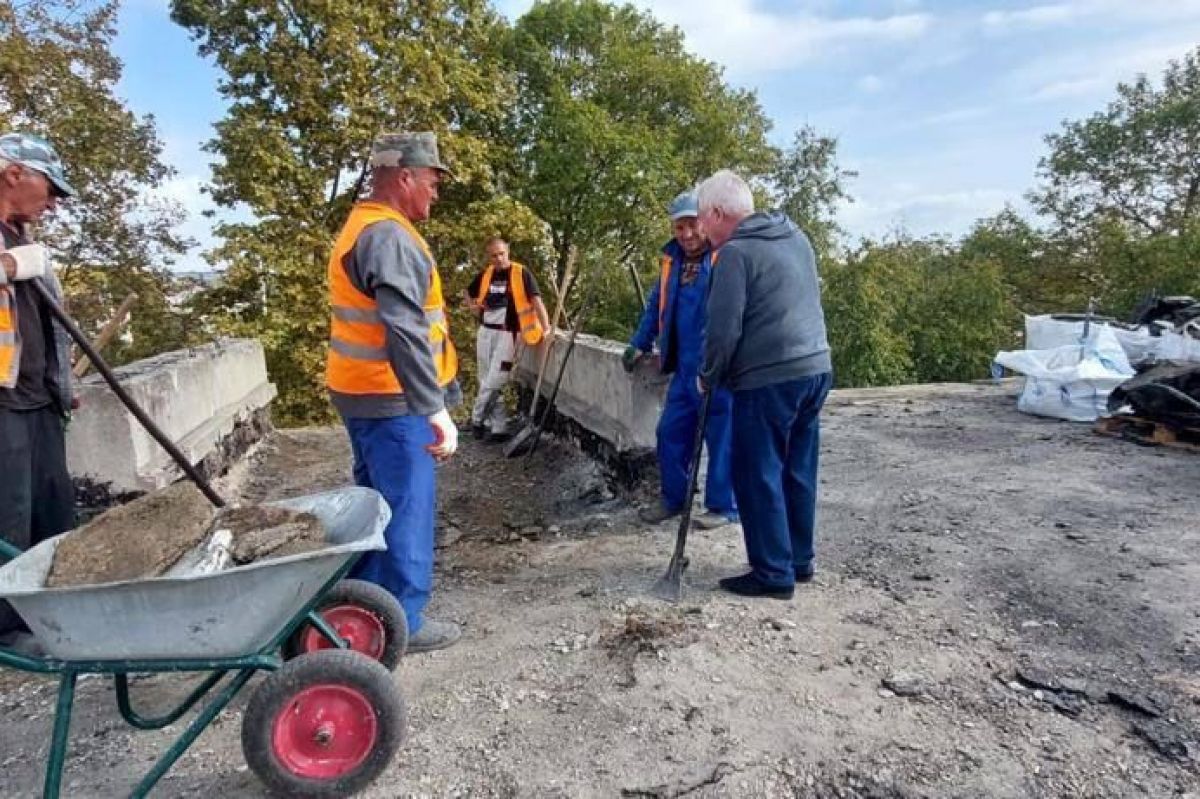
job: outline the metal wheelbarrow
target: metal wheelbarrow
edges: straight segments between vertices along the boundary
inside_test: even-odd
[[[222,686],[133,790],[132,796],[144,797],[258,671],[270,672],[249,699],[242,722],[242,747],[248,765],[271,790],[285,796],[344,796],[366,787],[385,769],[404,739],[407,709],[390,675],[408,640],[403,611],[391,594],[372,584],[342,579],[364,552],[386,548],[383,531],[391,515],[384,500],[373,490],[354,487],[269,504],[315,513],[325,528],[329,547],[211,573],[52,589],[43,586],[61,535],[42,542],[24,553],[0,539],[0,560],[11,558],[0,570],[0,596],[10,601],[49,654],[38,658],[0,647],[0,665],[35,673],[61,675],[43,797],[59,797],[77,677],[84,674],[113,674],[118,709],[127,723],[141,730],[158,730],[176,722],[224,681]],[[176,708],[160,716],[142,716],[130,702],[128,674],[211,672]]]

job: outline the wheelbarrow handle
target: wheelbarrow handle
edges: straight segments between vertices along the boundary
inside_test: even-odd
[[[113,391],[130,412],[163,448],[213,505],[219,508],[227,505],[190,461],[130,396],[120,383],[110,368],[76,324],[59,305],[43,283],[37,279],[29,281],[37,291],[56,320],[76,342]]]

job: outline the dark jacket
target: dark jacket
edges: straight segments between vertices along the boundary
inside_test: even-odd
[[[781,212],[759,213],[744,218],[720,250],[709,296],[704,365],[701,373],[708,384],[740,391],[832,371],[813,248],[805,235]]]

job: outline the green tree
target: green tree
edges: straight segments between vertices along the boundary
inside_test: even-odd
[[[865,386],[910,383],[969,381],[987,377],[990,362],[997,351],[1015,344],[1019,324],[1002,264],[998,260],[973,252],[947,239],[935,237],[916,239],[901,233],[884,242],[864,242],[842,262],[830,262],[823,270],[823,296],[836,379],[841,386]]]
[[[765,139],[769,124],[753,93],[727,87],[717,66],[686,52],[682,33],[629,6],[617,6],[595,0],[543,0],[517,22],[505,48],[520,91],[507,128],[514,156],[506,188],[548,224],[556,274],[561,276],[572,250],[578,250],[582,283],[596,283],[598,304],[591,329],[619,338],[628,334],[637,317],[638,302],[628,276],[633,269],[644,286],[657,272],[656,250],[669,235],[664,206],[675,194],[719,168],[731,167],[750,177],[764,175],[774,156]]]
[[[823,304],[836,381],[839,386],[848,387],[899,384],[913,381],[915,370],[912,344],[906,334],[904,320],[919,277],[905,242],[886,245],[865,242],[843,261],[829,261],[822,268]]]
[[[836,254],[838,241],[844,233],[836,221],[839,202],[853,202],[845,183],[857,176],[857,172],[841,168],[837,162],[837,138],[819,135],[810,125],[796,132],[791,146],[783,152],[768,179],[775,205],[786,213],[809,236],[819,261]]]
[[[920,288],[913,295],[904,318],[906,337],[911,341],[916,383],[959,382],[987,378],[991,361],[998,350],[1010,348],[1018,341],[1019,324],[1001,263],[993,259],[972,257],[945,240],[929,239],[915,247]]]
[[[1038,211],[1051,216],[1065,233],[1083,231],[1102,219],[1117,220],[1139,234],[1179,233],[1200,216],[1200,48],[1169,64],[1157,88],[1144,74],[1132,83],[1117,85],[1117,98],[1103,110],[1084,120],[1064,123],[1061,131],[1045,137],[1051,152],[1041,160],[1038,172],[1044,184],[1029,196]]]
[[[82,0],[0,0],[0,128],[33,131],[51,140],[60,154],[79,197],[62,205],[39,236],[54,248],[74,315],[88,331],[98,330],[130,291],[140,295],[130,321],[128,340],[114,342],[107,356],[119,363],[186,343],[191,334],[182,316],[173,309],[168,299],[175,287],[166,267],[187,247],[174,230],[181,217],[179,209],[153,196],[173,172],[161,159],[162,148],[152,116],[137,116],[114,94],[122,66],[110,49],[116,30],[117,3]]]
[[[446,289],[453,298],[467,279],[454,259],[477,256],[487,232],[477,221],[505,217],[528,239],[537,237],[533,221],[497,194],[495,163],[508,160],[498,135],[514,93],[498,56],[504,25],[484,0],[441,0],[297,2],[293,0],[172,0],[172,15],[226,73],[218,88],[230,107],[207,148],[219,158],[210,192],[218,205],[229,208],[244,204],[253,213],[254,222],[221,224],[216,231],[225,241],[210,257],[228,266],[225,286],[203,301],[224,329],[262,339],[271,373],[281,390],[276,412],[283,423],[325,420],[331,416],[321,379],[328,328],[324,272],[333,237],[362,186],[369,147],[375,135],[384,130],[433,130],[458,179],[446,187],[429,231],[432,244],[449,278]],[[467,340],[460,325],[455,340]]]

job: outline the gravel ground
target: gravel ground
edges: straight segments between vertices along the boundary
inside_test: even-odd
[[[614,486],[593,462],[551,442],[532,461],[503,459],[497,446],[469,442],[440,474],[439,575],[432,615],[464,624],[465,640],[451,650],[406,658],[395,675],[410,709],[409,739],[368,796],[695,797],[1200,797],[1200,456],[1094,436],[1089,428],[1019,415],[1009,389],[949,386],[835,393],[825,416],[818,577],[790,602],[742,600],[715,592],[716,578],[739,571],[745,556],[736,526],[693,535],[687,597],[678,607],[652,600],[647,590],[666,565],[674,529],[639,525],[635,507],[653,500],[654,486]],[[91,678],[80,685],[66,784],[70,796],[122,796],[166,744],[167,734],[129,731],[115,712],[110,682]],[[278,432],[224,486],[251,502],[342,485],[348,481],[348,446],[340,429]],[[7,796],[38,796],[55,698],[53,682],[0,671],[0,762]],[[263,790],[243,762],[239,742],[242,699],[230,707],[160,785],[161,796],[260,796]],[[186,678],[155,677],[134,683],[135,702],[159,708],[186,691]]]

